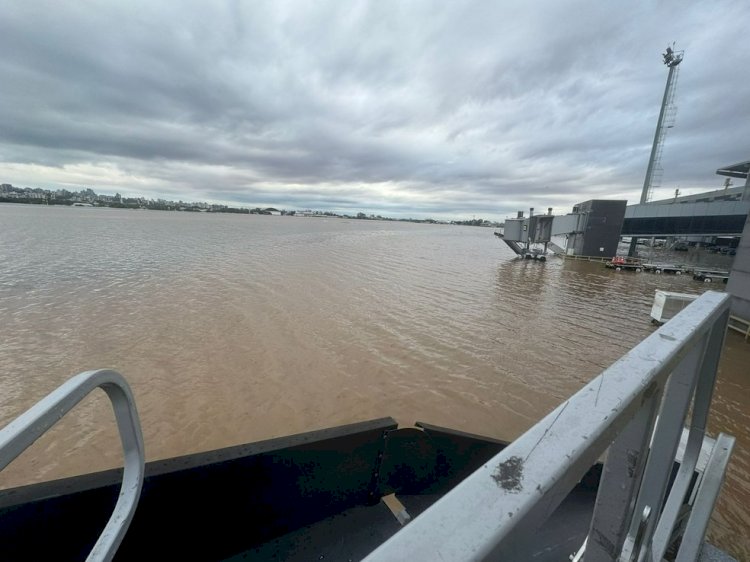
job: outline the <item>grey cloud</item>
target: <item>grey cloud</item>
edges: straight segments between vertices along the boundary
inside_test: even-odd
[[[48,167],[44,175],[53,183],[55,170],[80,164],[121,169],[123,176],[138,175],[143,195],[173,193],[182,197],[295,207],[391,209],[395,212],[504,215],[531,198],[561,207],[594,196],[628,192],[635,200],[642,181],[666,74],[658,58],[668,39],[687,49],[676,100],[681,109],[664,151],[664,188],[714,186],[717,166],[748,158],[744,135],[749,119],[742,109],[750,91],[741,56],[749,10],[743,2],[722,2],[709,6],[688,6],[675,2],[620,5],[600,2],[492,3],[467,1],[447,4],[384,2],[298,4],[293,2],[141,3],[123,5],[19,3],[8,8],[0,24],[3,86],[0,101],[0,175],[20,163]],[[89,185],[99,191],[127,188],[104,173]],[[2,178],[4,182],[32,183],[30,178]],[[716,39],[732,35],[732,48]]]

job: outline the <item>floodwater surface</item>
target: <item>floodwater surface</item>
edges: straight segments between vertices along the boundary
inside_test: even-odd
[[[303,218],[11,205],[0,205],[0,425],[8,422],[75,373],[96,368],[113,368],[124,374],[133,389],[141,418],[148,460],[152,460],[390,415],[405,426],[419,420],[501,439],[512,440],[653,331],[648,315],[656,288],[697,294],[708,288],[686,276],[633,274],[605,269],[601,264],[550,259],[545,263],[518,260],[485,228],[323,218]],[[750,344],[729,333],[715,398],[711,430],[732,433],[738,439],[726,486],[710,531],[712,539],[742,559],[750,559],[749,473]],[[118,436],[105,395],[99,392],[87,399],[0,475],[0,488],[113,467],[122,463]]]

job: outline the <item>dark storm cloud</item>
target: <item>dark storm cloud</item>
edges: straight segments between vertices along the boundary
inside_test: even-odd
[[[230,3],[133,3],[121,4],[30,2],[7,6],[0,21],[0,123],[0,181],[43,186],[82,184],[103,192],[118,190],[134,194],[281,206],[445,214],[501,216],[530,204],[564,208],[591,197],[638,197],[666,76],[659,54],[671,39],[686,51],[676,98],[681,111],[664,148],[664,189],[707,188],[721,184],[713,172],[719,166],[750,157],[744,136],[749,118],[743,107],[750,93],[742,55],[748,51],[745,26],[750,10],[740,1],[692,7],[678,2],[617,4],[597,2],[527,3],[454,2]]]

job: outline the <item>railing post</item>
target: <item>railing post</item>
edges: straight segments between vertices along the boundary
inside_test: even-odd
[[[726,468],[735,443],[735,438],[721,433],[716,440],[697,493],[694,505],[675,562],[690,562],[696,560],[700,554],[703,547],[703,541],[709,522],[713,506],[717,498],[725,476]]]
[[[669,546],[668,542],[673,533],[678,516],[693,477],[703,443],[722,349],[725,336],[729,311],[726,311],[713,327],[709,335],[706,352],[700,366],[687,442],[679,470],[668,497],[655,531],[652,548],[653,552],[652,557],[656,560],[661,560]]]
[[[633,419],[608,449],[591,522],[584,558],[585,562],[610,562],[616,560],[619,556],[632,519],[631,507],[638,492],[648,454],[649,444],[662,394],[662,389],[653,392]]]
[[[630,560],[633,553],[638,561],[650,560],[651,543],[658,518],[663,504],[685,419],[697,379],[697,375],[702,364],[708,340],[708,333],[698,341],[676,367],[667,381],[657,423],[654,432],[650,450],[637,500],[633,514],[642,513],[646,507],[650,507],[652,515],[647,522],[641,543],[640,552],[633,552],[639,546],[634,543],[638,520],[633,521],[623,549],[622,559]]]

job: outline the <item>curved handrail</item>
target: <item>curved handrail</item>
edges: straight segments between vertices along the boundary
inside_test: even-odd
[[[91,561],[111,560],[125,535],[135,512],[144,479],[145,454],[142,434],[133,394],[123,376],[114,370],[96,370],[81,373],[71,378],[13,421],[0,431],[0,470],[2,470],[91,392],[97,388],[103,388],[111,401],[119,431],[124,453],[124,469],[122,483],[118,499],[112,514],[87,559]]]

